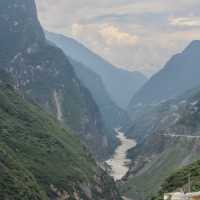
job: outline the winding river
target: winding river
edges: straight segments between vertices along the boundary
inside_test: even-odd
[[[106,161],[107,164],[111,167],[111,171],[110,174],[115,180],[119,180],[123,178],[123,176],[125,176],[129,169],[128,164],[130,163],[130,159],[127,158],[127,151],[132,148],[136,146],[136,141],[132,139],[127,138],[124,133],[117,130],[115,131],[119,134],[117,136],[120,141],[120,145],[117,148],[112,158]]]

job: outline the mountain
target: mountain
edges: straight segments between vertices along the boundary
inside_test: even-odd
[[[169,60],[165,67],[151,78],[133,97],[129,105],[128,109],[131,115],[135,112],[135,108],[140,105],[144,105],[155,104],[175,97],[180,95],[188,90],[193,88],[196,86],[200,85],[200,80],[198,75],[200,72],[200,61],[199,57],[200,51],[200,41],[194,41],[181,53],[176,55]]]
[[[175,171],[197,160],[200,160],[199,149],[200,151],[200,125],[200,90],[198,86],[197,88],[193,89],[174,99],[158,105],[157,109],[154,108],[154,114],[156,120],[152,121],[151,111],[147,114],[145,121],[148,122],[148,116],[149,118],[149,127],[154,127],[139,142],[137,147],[129,151],[129,156],[132,162],[129,172],[124,180],[125,182],[123,187],[126,195],[132,197],[143,200],[149,199],[153,195],[157,193],[163,181]],[[144,124],[145,128],[148,129],[143,120],[140,124]]]
[[[189,102],[189,98],[193,95],[199,91],[199,87],[198,87],[188,91],[176,98],[168,100],[169,101],[158,103],[160,104],[154,105],[143,106],[142,111],[139,112],[141,113],[134,115],[136,116],[132,123],[132,126],[127,130],[126,135],[133,138],[138,139],[136,140],[141,141],[150,135],[161,129],[165,130],[166,129],[167,129],[176,123],[179,119],[185,109],[186,101],[187,99]],[[138,110],[140,109],[139,107]]]
[[[53,116],[46,112],[39,106],[24,99],[10,84],[12,79],[5,80],[8,75],[4,72],[0,70],[0,175],[0,199],[4,200],[8,199],[39,200],[63,200],[67,199],[100,200],[106,199],[111,200],[121,200],[121,199],[113,181],[103,170],[98,167],[90,153],[87,152],[86,148],[82,146],[78,138],[73,135],[71,131],[63,128]]]
[[[1,29],[0,38],[0,68],[3,69],[12,74],[16,83],[15,87],[23,94],[25,98],[31,98],[38,103],[48,111],[57,115],[58,120],[62,122],[67,127],[71,129],[82,138],[82,140],[94,154],[98,159],[102,159],[109,155],[113,150],[116,142],[107,133],[99,110],[90,93],[80,82],[75,73],[71,64],[62,51],[58,48],[46,41],[43,31],[38,21],[35,4],[34,0],[24,0],[20,1],[14,0],[0,1],[0,25]]]
[[[139,72],[132,72],[117,68],[112,65],[91,51],[84,46],[73,39],[65,36],[52,33],[46,32],[47,39],[53,42],[64,51],[66,55],[79,62],[80,62],[90,69],[96,73],[101,77],[104,84],[108,93],[114,102],[120,107],[125,109],[130,101],[134,93],[145,83],[147,79],[144,75]]]
[[[105,123],[109,129],[114,129],[118,127],[126,127],[131,123],[129,119],[128,115],[124,110],[120,108],[113,102],[108,94],[102,81],[100,76],[82,64],[71,59],[70,63],[71,62],[74,68],[77,75],[82,82],[85,87],[90,91],[92,95],[100,110]]]
[[[143,106],[142,111],[141,110],[139,111],[140,108],[138,107],[139,114],[135,114],[135,118],[132,122],[132,126],[130,126],[126,133],[127,136],[137,139],[138,141],[142,141],[144,139],[148,136],[162,129],[163,130],[167,129],[176,123],[179,119],[184,113],[187,102],[191,102],[192,104],[192,97],[198,94],[200,90],[198,85],[197,87],[187,91],[183,94],[175,98],[168,100],[168,101],[153,105]],[[193,103],[195,103],[195,100],[193,100]]]
[[[190,175],[191,187],[191,192],[199,192],[200,188],[200,161],[196,161],[190,165],[183,168],[175,172],[166,179],[163,183],[157,195],[152,198],[152,200],[162,200],[164,195],[164,193],[169,193],[178,191],[181,188],[187,188],[189,187],[188,182],[188,178]],[[188,192],[187,190],[186,192]]]

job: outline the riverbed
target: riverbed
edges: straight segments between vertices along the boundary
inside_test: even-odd
[[[125,176],[129,169],[128,164],[129,164],[131,160],[127,158],[127,151],[132,148],[136,146],[136,142],[134,139],[130,139],[126,137],[124,133],[116,129],[117,135],[118,140],[119,138],[120,144],[117,148],[112,158],[106,161],[106,162],[111,168],[110,174],[115,180],[119,180],[123,178]]]

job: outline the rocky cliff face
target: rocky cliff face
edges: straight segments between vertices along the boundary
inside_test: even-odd
[[[110,141],[105,132],[106,132],[97,106],[87,89],[83,87],[76,76],[70,63],[61,50],[51,45],[46,41],[41,27],[38,21],[36,11],[34,0],[23,0],[21,1],[11,0],[0,2],[0,24],[1,28],[0,39],[1,45],[0,50],[1,68],[11,73],[16,82],[16,88],[22,92],[25,97],[30,97],[51,112],[57,115],[58,119],[62,121],[66,126],[74,130],[74,132],[80,135],[86,145],[87,145],[97,158],[102,158],[109,154],[112,150]]]
[[[70,59],[77,75],[86,88],[88,88],[96,102],[101,112],[102,116],[103,119],[108,128],[113,130],[118,127],[127,127],[131,122],[126,112],[115,104],[112,100],[107,92],[105,87],[102,81],[101,77],[91,70],[89,69],[84,65],[71,59]]]
[[[0,24],[1,28],[0,39],[1,45],[0,49],[1,55],[1,62],[3,61],[5,62],[0,64],[5,64],[13,59],[17,54],[25,51],[32,47],[35,51],[39,48],[40,44],[44,44],[44,35],[41,27],[37,19],[36,14],[36,9],[35,5],[34,0],[25,1],[25,0],[19,1],[10,0],[6,1],[0,1]]]

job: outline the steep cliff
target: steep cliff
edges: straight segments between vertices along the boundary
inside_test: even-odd
[[[100,200],[106,199],[117,200],[121,199],[116,188],[113,180],[101,169],[97,165],[92,156],[80,142],[78,138],[74,136],[71,132],[59,124],[57,120],[35,103],[31,103],[22,98],[14,89],[10,84],[10,79],[5,82],[5,72],[0,71],[0,75],[4,74],[4,80],[0,77],[0,166],[0,199],[33,200],[59,200],[76,199],[91,200],[95,199]]]
[[[112,141],[110,141],[101,118],[101,115],[97,106],[88,90],[82,86],[75,73],[70,63],[62,51],[54,46],[51,46],[46,40],[41,27],[38,21],[36,11],[34,0],[24,0],[20,1],[14,0],[0,1],[0,24],[1,28],[0,39],[1,46],[0,47],[0,67],[11,73],[17,83],[15,87],[23,93],[25,97],[30,97],[51,112],[57,115],[57,118],[63,122],[65,126],[70,128],[83,139],[83,141],[94,154],[97,158],[101,159],[108,155],[113,150]]]

